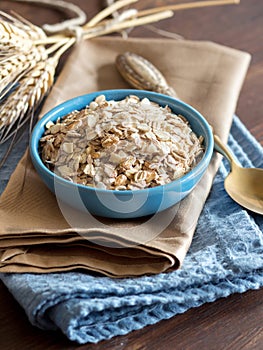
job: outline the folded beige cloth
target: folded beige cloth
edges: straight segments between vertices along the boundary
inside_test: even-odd
[[[146,218],[132,220],[100,219],[105,226],[89,225],[88,228],[69,225],[60,211],[56,198],[44,185],[34,170],[28,155],[25,155],[11,177],[7,187],[0,200],[0,272],[33,272],[42,273],[82,268],[103,273],[110,276],[120,277],[162,272],[170,268],[177,268],[181,265],[190,245],[200,213],[207,197],[220,160],[219,156],[214,156],[207,172],[193,192],[179,204],[162,214],[172,217],[170,224],[151,240],[151,234],[156,228],[156,222]],[[249,54],[209,42],[183,41],[176,41],[165,39],[126,39],[106,37],[80,43],[75,47],[46,102],[42,114],[61,102],[79,95],[102,89],[130,88],[120,76],[115,67],[115,59],[117,54],[130,51],[141,55],[158,67],[182,99],[200,111],[207,119],[219,136],[226,142],[239,94],[250,60]]]

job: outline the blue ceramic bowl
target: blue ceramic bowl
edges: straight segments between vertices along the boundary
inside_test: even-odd
[[[47,186],[56,196],[58,201],[65,203],[78,210],[85,210],[94,215],[115,218],[134,218],[153,214],[164,210],[174,205],[180,201],[191,192],[202,177],[210,162],[213,151],[213,137],[211,129],[208,123],[200,113],[190,106],[174,98],[153,92],[138,90],[126,90],[108,90],[91,93],[71,99],[57,106],[44,115],[35,126],[30,141],[30,151],[32,160],[35,168],[41,178]],[[131,94],[136,95],[140,98],[146,98],[163,106],[168,105],[174,113],[181,114],[187,118],[193,130],[198,136],[203,134],[204,140],[205,151],[201,160],[192,170],[182,177],[168,184],[151,188],[133,191],[129,190],[125,191],[109,190],[99,189],[77,184],[64,179],[58,176],[47,168],[42,161],[39,152],[39,141],[44,133],[46,124],[49,120],[54,122],[60,117],[62,117],[74,110],[80,110],[101,94],[105,95],[107,100],[120,100]]]

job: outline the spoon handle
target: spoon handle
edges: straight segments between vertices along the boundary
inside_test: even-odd
[[[214,147],[215,151],[216,151],[224,156],[228,160],[232,167],[234,163],[236,166],[240,166],[240,163],[230,150],[221,140],[216,134],[213,134],[214,138]]]

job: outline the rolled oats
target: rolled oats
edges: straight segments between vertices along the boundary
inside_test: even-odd
[[[42,159],[48,168],[68,180],[87,186],[115,190],[137,190],[166,184],[182,176],[194,167],[203,153],[203,136],[198,137],[191,129],[185,117],[173,113],[168,106],[162,107],[146,98],[140,100],[136,95],[131,95],[120,101],[106,101],[105,96],[100,95],[85,108],[80,111],[74,111],[54,123],[49,121],[46,125],[46,132],[40,140]]]

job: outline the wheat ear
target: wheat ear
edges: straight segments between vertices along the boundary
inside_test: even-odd
[[[33,69],[30,69],[19,82],[18,87],[11,93],[6,101],[5,100],[0,109],[0,143],[5,142],[8,138],[12,136],[13,132],[10,131],[16,123],[21,126],[23,124],[27,121],[32,110],[37,108],[46,94],[48,93],[53,83],[56,68],[58,61],[52,57],[43,62],[38,62]]]

